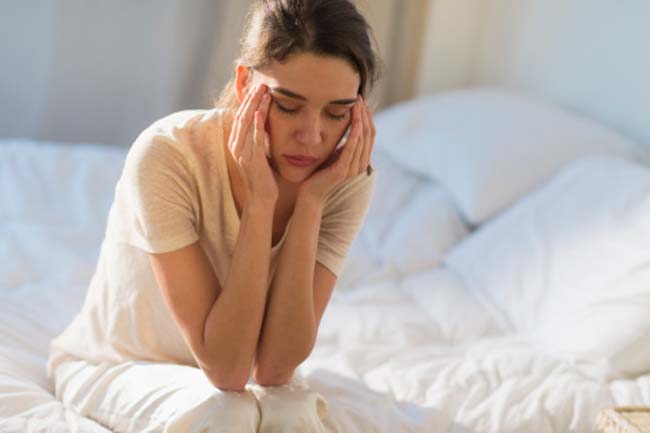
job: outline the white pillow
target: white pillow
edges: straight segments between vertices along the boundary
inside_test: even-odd
[[[570,164],[545,185],[475,231],[444,256],[443,262],[462,276],[470,288],[489,303],[488,307],[499,313],[502,323],[508,323],[512,330],[528,336],[531,342],[543,350],[574,364],[587,374],[602,380],[650,373],[650,291],[650,168],[626,159],[609,155],[594,155],[582,158]]]
[[[348,288],[380,279],[395,279],[396,275],[390,273],[382,268],[377,252],[379,248],[380,240],[390,228],[404,201],[408,199],[420,181],[417,176],[397,164],[384,152],[380,149],[374,148],[372,158],[372,164],[376,171],[376,185],[374,194],[364,221],[357,236],[353,242],[337,282],[337,289]]]
[[[380,260],[384,269],[393,269],[399,276],[421,271],[439,266],[443,255],[447,250],[455,245],[469,233],[469,229],[462,219],[459,211],[444,189],[439,185],[429,181],[425,181],[420,184],[410,199],[396,216],[391,227],[382,240],[378,251]]]
[[[641,154],[636,145],[595,123],[537,100],[502,89],[494,88],[469,88],[430,95],[389,107],[375,115],[377,127],[376,147],[382,148],[397,161],[412,170],[439,182],[448,189],[469,223],[474,226],[483,222],[547,180],[562,165],[580,156],[605,150],[627,155]]]
[[[406,274],[438,266],[444,252],[457,243],[470,231],[455,204],[441,186],[403,168],[384,153],[380,148],[373,152],[373,162],[377,175],[376,191],[367,214],[366,219],[352,245],[341,274],[337,282],[337,288],[351,287],[378,281],[395,280]]]
[[[369,235],[369,240],[371,247],[378,247],[379,239],[383,238],[393,225],[395,219],[403,207],[411,198],[423,180],[419,174],[413,172],[397,163],[383,150],[374,148],[372,158],[372,165],[377,171],[375,190],[364,224],[364,229]]]

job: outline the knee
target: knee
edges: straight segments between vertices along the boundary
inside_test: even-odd
[[[231,433],[235,431],[245,433],[257,433],[261,416],[257,401],[253,395],[247,391],[240,392],[223,392],[216,394],[212,397],[211,420],[211,428],[207,431],[211,433]]]
[[[254,389],[254,393],[258,400],[261,415],[259,433],[273,433],[277,432],[292,433],[325,433],[323,421],[328,410],[328,403],[322,395],[309,389],[299,388],[284,385],[276,387],[262,387],[257,385]]]
[[[218,391],[199,405],[174,420],[175,427],[168,430],[169,433],[184,432],[190,431],[204,433],[231,433],[235,432],[248,433],[257,433],[260,420],[260,411],[255,397],[249,391],[235,392],[228,392]]]

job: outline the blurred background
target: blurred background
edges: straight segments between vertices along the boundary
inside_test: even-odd
[[[0,136],[71,142],[90,142],[129,146],[141,130],[159,117],[181,109],[212,107],[212,101],[229,79],[238,50],[243,21],[251,0],[160,0],[93,2],[79,0],[3,2],[0,26],[4,34],[0,41],[3,66],[0,70]],[[472,21],[479,11],[479,1],[385,0],[358,0],[357,4],[374,28],[384,66],[383,78],[371,98],[381,108],[433,90],[469,85],[469,51],[474,41]]]
[[[181,109],[208,108],[229,78],[238,53],[243,21],[251,0],[142,0],[138,1],[24,0],[17,2],[3,1],[0,16],[0,137],[75,143],[94,142],[128,147],[140,131],[160,117]],[[632,0],[623,7],[606,1],[570,0],[355,0],[374,29],[384,66],[383,78],[370,99],[381,109],[406,100],[441,91],[476,86],[499,86],[534,94],[605,124],[638,141],[648,142],[650,135],[646,120],[650,104],[647,83],[650,61],[646,51],[649,4],[646,0]]]

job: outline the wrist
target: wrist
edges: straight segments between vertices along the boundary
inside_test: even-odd
[[[297,196],[296,201],[296,207],[305,207],[321,212],[324,205],[324,200],[322,197],[309,193],[305,191],[300,191]]]
[[[256,199],[252,197],[247,198],[243,207],[243,213],[255,215],[269,215],[273,216],[275,207],[275,201],[267,198],[263,199]]]

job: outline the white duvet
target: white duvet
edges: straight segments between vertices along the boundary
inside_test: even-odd
[[[482,300],[466,287],[462,276],[438,264],[445,250],[469,235],[458,218],[447,212],[444,223],[456,230],[434,248],[412,234],[413,222],[430,211],[425,203],[443,208],[448,198],[431,183],[391,166],[378,152],[376,158],[379,183],[382,176],[391,176],[392,194],[377,194],[366,226],[354,246],[348,265],[324,315],[315,349],[300,367],[309,384],[329,400],[329,412],[325,422],[329,432],[361,433],[488,432],[595,432],[595,416],[600,409],[614,405],[650,405],[650,375],[604,382],[590,378],[565,361],[540,353],[523,335],[507,329]],[[74,414],[55,399],[47,384],[44,369],[49,339],[61,331],[82,304],[86,286],[93,273],[114,188],[127,149],[88,145],[67,145],[11,140],[0,142],[0,432],[108,432],[102,426]],[[422,202],[396,204],[395,197],[422,197],[417,191],[430,198]],[[398,217],[404,217],[401,230],[392,230]],[[428,236],[436,236],[436,227],[425,227]],[[414,259],[400,260],[410,253]],[[380,247],[391,244],[390,252]]]

